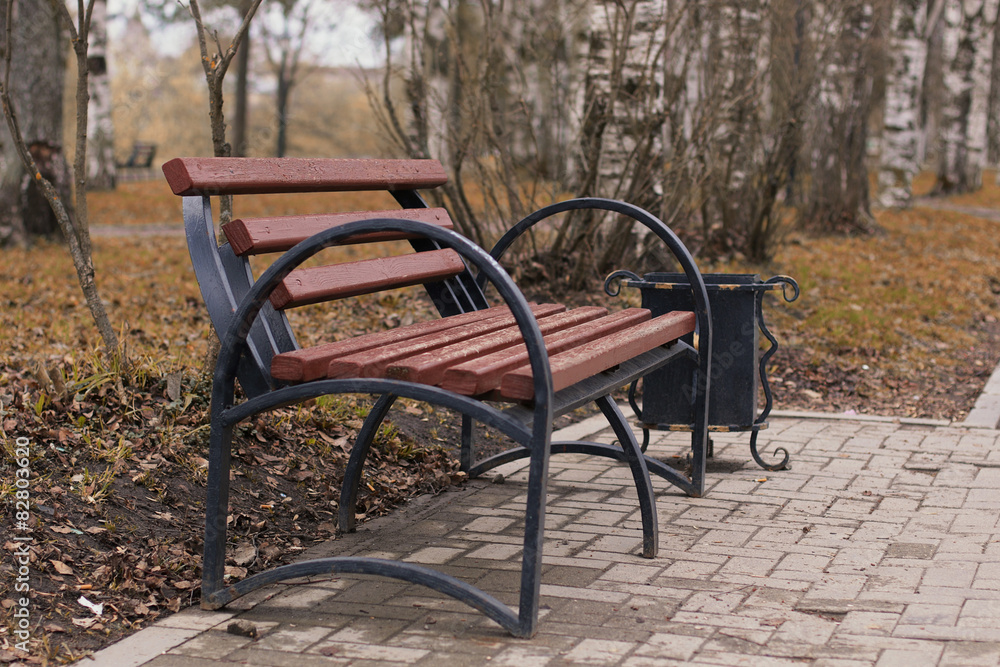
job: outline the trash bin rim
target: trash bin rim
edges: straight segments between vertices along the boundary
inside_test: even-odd
[[[761,281],[759,274],[745,274],[719,273],[717,274],[703,274],[703,278],[708,291],[760,291],[777,289],[781,283],[770,283]],[[643,289],[682,290],[692,289],[690,283],[683,280],[686,276],[682,273],[648,273],[638,280],[629,278],[623,281],[623,285]]]

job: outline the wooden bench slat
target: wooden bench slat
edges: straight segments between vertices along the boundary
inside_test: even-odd
[[[360,211],[329,214],[240,219],[233,220],[222,228],[235,254],[241,256],[285,251],[316,233],[355,221],[382,218],[414,220],[450,229],[454,226],[446,210],[440,208],[404,209],[380,211]],[[413,238],[413,236],[396,232],[379,232],[352,237],[342,243],[347,244],[368,243]]]
[[[200,195],[206,196],[274,193],[323,192],[370,190],[411,190],[437,187],[447,182],[447,173],[437,160],[269,158],[235,158],[195,157],[191,158],[176,158],[165,163],[162,168],[165,176],[174,194],[183,196]]]
[[[289,308],[414,285],[440,281],[457,275],[465,269],[464,261],[458,253],[450,249],[442,249],[397,256],[376,258],[296,270],[289,274],[272,293],[270,299],[275,309]]]
[[[554,391],[558,391],[597,373],[610,369],[640,354],[669,343],[694,330],[696,318],[693,312],[674,311],[657,317],[625,330],[620,331],[552,356],[549,360]],[[534,390],[531,366],[524,366],[506,374],[500,384],[500,395],[508,399],[525,401],[533,399]]]
[[[515,324],[512,314],[464,326],[433,333],[410,340],[394,346],[368,350],[331,361],[327,370],[327,377],[332,378],[357,377],[384,377],[389,365],[401,359],[419,354],[457,342],[496,331]],[[540,304],[532,307],[533,315],[538,319],[564,311],[566,307],[559,304]]]
[[[330,361],[338,357],[373,348],[396,345],[404,341],[430,333],[511,314],[508,306],[498,306],[487,309],[430,321],[417,323],[397,328],[283,353],[273,356],[270,368],[273,377],[284,382],[307,382],[325,377]]]
[[[446,370],[451,366],[515,345],[523,340],[520,330],[515,324],[502,330],[462,341],[404,359],[389,366],[386,372],[387,376],[399,379],[435,385],[441,381]],[[582,323],[591,322],[608,314],[607,308],[599,307],[582,307],[540,319],[538,323],[540,330],[544,334],[557,332]]]
[[[456,365],[446,370],[440,387],[463,395],[474,396],[498,388],[505,374],[528,363],[527,347],[522,343],[515,346]],[[649,309],[631,308],[613,313],[596,321],[576,326],[544,337],[547,352],[552,355],[651,319]]]

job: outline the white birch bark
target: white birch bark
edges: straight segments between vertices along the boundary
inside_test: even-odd
[[[884,207],[907,208],[911,203],[913,178],[920,168],[919,158],[921,145],[920,110],[921,89],[927,54],[927,45],[925,34],[927,11],[927,0],[897,0],[892,12],[890,30],[889,53],[892,59],[886,84],[882,139],[882,148],[878,173],[878,204]]]
[[[602,196],[619,197],[630,190],[643,189],[635,180],[649,174],[637,173],[634,168],[641,155],[662,156],[663,97],[657,70],[664,46],[667,5],[663,0],[635,0],[624,4],[607,0],[594,0],[589,28],[591,49],[588,58],[587,81],[582,94],[582,105],[590,111],[584,115],[591,119],[584,132],[600,132],[599,137],[583,137],[589,143],[590,161],[597,160],[596,181],[591,191]]]
[[[946,67],[944,75],[945,99],[942,113],[941,148],[935,192],[942,194],[969,192],[981,186],[982,169],[985,159],[986,119],[986,97],[988,93],[988,57],[983,53],[987,48],[989,19],[995,17],[997,0],[948,0],[943,13],[944,27],[944,41],[943,48]]]
[[[974,189],[979,189],[982,185],[982,172],[987,163],[988,145],[989,101],[992,55],[992,29],[996,22],[999,0],[985,0],[983,4],[983,17],[975,35],[976,49],[972,75],[973,81],[973,93],[970,114],[968,143],[971,167],[970,178]]]
[[[116,178],[114,156],[114,127],[112,117],[112,103],[111,80],[108,64],[107,33],[106,27],[107,9],[106,0],[96,0],[93,6],[90,30],[90,41],[88,62],[89,72],[89,111],[87,127],[87,175],[89,186],[93,189],[110,189],[115,187]]]

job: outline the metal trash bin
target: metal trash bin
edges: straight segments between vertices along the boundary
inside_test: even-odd
[[[751,455],[760,466],[769,470],[779,470],[788,466],[788,451],[779,448],[774,454],[783,456],[777,463],[768,464],[761,459],[756,448],[757,432],[767,426],[766,420],[772,406],[772,398],[766,375],[766,363],[777,350],[779,345],[764,323],[762,308],[764,292],[781,287],[784,299],[790,303],[800,295],[798,285],[792,278],[778,275],[763,282],[757,274],[703,274],[711,310],[712,332],[712,365],[708,417],[710,432],[751,431]],[[649,430],[687,430],[694,421],[692,400],[697,367],[690,359],[681,359],[644,377],[641,408],[635,400],[636,383],[630,388],[629,399],[644,432],[644,441],[648,442]],[[692,289],[683,273],[650,273],[641,277],[620,272],[612,277],[623,278],[621,285],[641,289],[642,308],[648,308],[654,316],[677,310],[693,310]],[[758,386],[763,386],[766,406],[757,414]],[[759,336],[762,332],[771,346],[760,355]]]

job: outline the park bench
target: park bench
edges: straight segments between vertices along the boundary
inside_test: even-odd
[[[133,181],[153,178],[154,172],[152,168],[157,149],[157,144],[142,142],[135,142],[127,159],[123,162],[116,162],[116,179],[120,181]]]
[[[690,255],[672,231],[649,213],[620,201],[578,198],[544,208],[515,224],[489,253],[455,232],[445,210],[428,207],[417,191],[446,183],[444,168],[434,160],[374,160],[231,158],[176,158],[162,167],[174,194],[181,195],[191,260],[221,347],[213,380],[202,607],[216,609],[261,586],[295,577],[342,572],[384,575],[424,585],[467,603],[518,636],[533,636],[537,624],[548,461],[551,453],[574,452],[606,456],[630,465],[642,520],[644,557],[655,557],[658,531],[650,470],[691,495],[702,495],[704,483],[709,356],[697,350],[710,344],[711,330],[705,286]],[[490,595],[451,576],[407,562],[370,558],[334,557],[284,565],[228,585],[224,582],[231,442],[236,425],[260,412],[334,393],[366,394],[378,397],[363,424],[347,465],[338,511],[341,530],[352,531],[361,470],[377,429],[399,396],[447,406],[462,415],[462,467],[473,476],[518,458],[529,458],[519,604],[516,612]],[[672,312],[653,318],[648,310],[632,308],[610,313],[602,308],[529,303],[498,262],[510,245],[530,228],[553,215],[579,209],[598,209],[633,218],[664,241],[693,285],[694,312]],[[644,455],[611,392],[678,358],[695,359],[696,374],[688,390],[696,407],[688,474]],[[284,311],[297,306],[422,284],[442,317],[301,349]],[[225,195],[388,190],[401,209],[235,220],[223,226],[226,242],[219,243],[212,216],[212,198]],[[552,442],[552,418],[594,401],[613,427],[619,443]],[[356,243],[378,244],[379,256],[340,264],[300,266],[325,248]],[[496,429],[517,444],[508,451],[477,461],[472,426],[477,422]],[[283,253],[265,270],[255,277],[250,257],[266,253]],[[413,252],[395,256],[383,253],[389,240],[408,240]],[[245,398],[236,402],[237,378]],[[497,296],[486,298],[491,285]]]
[[[157,145],[155,144],[140,142],[135,142],[129,156],[125,162],[116,165],[118,169],[147,169],[151,168],[157,149]]]

